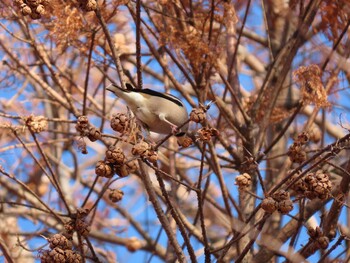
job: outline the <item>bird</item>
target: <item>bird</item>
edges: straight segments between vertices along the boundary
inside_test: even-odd
[[[124,100],[136,117],[149,131],[161,134],[173,134],[179,138],[185,136],[188,129],[188,123],[186,123],[188,119],[188,113],[186,107],[180,99],[170,94],[160,92],[150,89],[137,89],[130,83],[125,83],[126,90],[112,83],[106,89],[114,93],[118,97]]]

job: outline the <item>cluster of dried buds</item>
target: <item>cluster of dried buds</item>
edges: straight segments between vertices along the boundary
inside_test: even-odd
[[[146,142],[144,141],[140,141],[140,142],[134,145],[131,152],[134,155],[140,156],[143,159],[147,160],[151,163],[154,164],[156,163],[158,159],[158,155],[156,151],[152,150],[151,146]]]
[[[98,161],[96,165],[95,170],[96,175],[103,177],[110,178],[115,174],[119,175],[120,177],[124,177],[128,175],[132,172],[136,171],[137,167],[136,163],[134,161],[128,162],[126,162],[126,158],[124,154],[122,149],[118,147],[111,145],[107,150],[105,156],[105,160]]]
[[[113,114],[111,120],[110,124],[112,129],[122,134],[125,133],[130,125],[130,121],[128,116],[126,114],[122,113],[116,113],[118,114]]]
[[[203,106],[198,107],[200,108],[195,108],[191,111],[190,116],[190,120],[197,123],[201,123],[202,125],[206,119],[206,111],[207,111],[205,107]]]
[[[81,116],[79,117],[78,118],[77,123],[75,127],[78,133],[79,131],[80,135],[80,136],[85,137],[85,136],[88,137],[89,140],[93,142],[97,140],[101,139],[101,132],[90,124],[88,119],[87,116]]]
[[[88,235],[91,229],[90,224],[86,223],[85,219],[88,214],[89,210],[85,209],[77,209],[76,219],[72,220],[65,224],[65,232],[62,234],[55,234],[49,238],[47,240],[49,244],[50,250],[45,250],[41,251],[40,256],[41,262],[47,263],[56,262],[74,262],[79,263],[84,261],[83,257],[77,252],[73,250],[72,238],[75,231],[82,236],[85,237]]]
[[[290,147],[288,151],[288,155],[290,159],[293,163],[301,163],[305,161],[306,161],[307,157],[304,147],[307,143],[309,141],[309,137],[308,133],[304,132],[300,134],[299,134],[297,138],[295,139],[293,144]]]
[[[311,246],[312,251],[313,250],[324,249],[328,248],[329,242],[329,238],[323,234],[323,232],[320,227],[316,227],[315,229],[311,228],[308,229],[308,233],[310,237],[310,240],[314,241]]]
[[[323,200],[327,199],[330,195],[332,188],[332,184],[329,177],[328,173],[322,170],[317,170],[315,173],[311,172],[307,174],[293,183],[291,188],[299,194],[303,195],[311,200],[317,198]],[[290,182],[294,181],[299,175],[297,174],[291,177]]]
[[[72,249],[73,246],[71,240],[68,239],[65,235],[61,234],[55,234],[47,240],[49,244],[50,248],[50,250],[45,250],[41,251],[40,256],[41,262],[45,263],[58,262],[75,262],[79,263],[84,261],[81,255],[77,252],[73,250]]]
[[[109,200],[113,202],[113,203],[117,203],[117,202],[121,201],[124,195],[124,192],[122,190],[118,189],[108,189],[108,196]]]
[[[25,120],[26,125],[30,131],[34,133],[38,133],[42,132],[47,129],[48,123],[45,117],[43,116],[37,116],[29,115]]]
[[[238,186],[240,190],[244,190],[248,188],[251,184],[252,180],[251,177],[248,173],[244,173],[239,175],[235,178],[235,185],[239,185]]]
[[[206,142],[210,141],[213,136],[215,136],[214,137],[219,135],[219,131],[216,129],[215,128],[203,127],[197,131],[198,137],[199,140],[205,142]]]
[[[96,0],[78,0],[79,7],[84,11],[88,12],[91,11],[95,11],[97,8],[97,4]]]
[[[64,225],[65,230],[65,234],[70,240],[73,236],[73,233],[76,232],[80,235],[84,237],[88,236],[91,230],[91,226],[86,222],[86,218],[89,213],[89,209],[80,208],[78,209],[77,210],[76,217],[68,222]]]
[[[47,0],[14,0],[14,4],[18,6],[21,10],[21,12],[24,16],[28,16],[28,15],[33,19],[40,19],[46,12],[46,10],[51,1]]]
[[[282,214],[286,214],[293,210],[293,203],[291,199],[290,200],[290,196],[289,192],[283,190],[279,190],[274,193],[271,197],[267,197],[263,200],[260,207],[268,213],[272,213],[276,210]]]

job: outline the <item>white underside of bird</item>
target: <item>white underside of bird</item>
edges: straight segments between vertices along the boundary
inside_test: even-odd
[[[186,108],[179,99],[169,94],[154,91],[146,89],[144,90],[133,90],[129,89],[125,90],[115,86],[109,86],[107,89],[111,91],[124,100],[139,121],[143,123],[150,131],[162,134],[168,134],[173,132],[188,119],[188,114]],[[179,132],[187,130],[188,125],[185,125]]]

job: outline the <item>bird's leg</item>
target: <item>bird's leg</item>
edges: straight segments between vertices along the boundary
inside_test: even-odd
[[[160,120],[161,120],[169,124],[172,132],[172,134],[176,135],[179,131],[178,127],[179,126],[175,125],[169,121],[165,118],[164,114],[160,114],[159,116]]]

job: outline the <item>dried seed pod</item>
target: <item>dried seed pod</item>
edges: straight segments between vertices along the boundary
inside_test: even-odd
[[[319,248],[323,249],[327,249],[329,245],[329,238],[325,236],[322,236],[317,239],[317,244]]]
[[[78,208],[77,211],[76,216],[77,214],[77,218],[86,218],[88,215],[90,211],[90,209],[84,208]]]
[[[122,150],[122,149],[119,148],[112,145],[111,145],[106,152],[106,160],[111,163],[113,164],[122,165],[125,161],[125,156]]]
[[[113,170],[112,166],[104,161],[98,161],[96,165],[95,170],[96,175],[103,177],[110,178],[113,176]]]
[[[64,224],[65,234],[69,236],[67,237],[71,237],[73,234],[75,229],[74,228],[74,222],[72,221],[70,221]]]
[[[195,108],[191,111],[190,116],[190,120],[197,123],[203,123],[205,121],[206,117],[206,112],[204,108],[202,107],[198,108]]]
[[[136,172],[138,169],[138,165],[136,160],[132,160],[134,161],[129,161],[125,163],[126,166],[129,172],[132,173]]]
[[[147,160],[153,164],[155,164],[156,163],[158,159],[158,155],[156,151],[150,150],[146,151],[147,155],[145,157],[143,154],[143,157],[147,159]]]
[[[41,262],[42,263],[49,263],[53,262],[53,260],[50,255],[50,252],[52,251],[48,250],[42,250],[41,252],[40,250],[40,255],[39,255]]]
[[[45,8],[44,5],[40,4],[36,7],[36,12],[41,15],[44,15],[46,11],[45,12]]]
[[[34,133],[38,133],[42,132],[47,129],[48,123],[44,116],[34,116],[32,115],[26,118],[26,124],[30,131]]]
[[[101,139],[102,135],[101,137],[101,131],[97,129],[94,127],[89,127],[89,132],[87,136],[88,138],[91,142],[95,142],[97,140]]]
[[[293,190],[300,194],[304,194],[308,189],[307,185],[305,181],[305,177],[303,177],[294,182],[293,185],[291,187]],[[294,174],[289,180],[288,183],[292,182],[293,181],[298,177],[299,177],[299,173],[296,173],[298,174]]]
[[[66,259],[65,263],[66,262],[79,263],[85,262],[83,260],[83,258],[78,252],[70,250],[65,250],[64,252]]]
[[[182,137],[177,137],[177,141],[178,145],[184,148],[186,148],[192,145],[193,143],[192,139],[190,137],[186,136],[180,136]]]
[[[127,115],[123,113],[119,113],[117,114],[113,114],[111,120],[111,128],[115,131],[119,132],[120,133],[124,133],[129,125],[129,119]]]
[[[272,213],[277,210],[278,206],[278,204],[272,197],[268,197],[264,199],[263,200],[261,204],[261,208],[267,212],[268,213]]]
[[[283,214],[286,214],[293,210],[293,202],[289,199],[287,200],[285,200],[278,202],[278,211]]]
[[[47,240],[49,243],[50,248],[52,249],[56,247],[60,248],[64,250],[68,249],[72,249],[72,242],[65,237],[64,235],[60,234],[55,234],[52,236]]]
[[[251,177],[248,173],[244,173],[240,175],[238,175],[235,179],[235,185],[239,185],[238,186],[240,190],[244,190],[245,189],[251,185]]]
[[[35,11],[33,11],[30,15],[31,19],[36,20],[36,19],[40,19],[41,18],[41,14],[40,14]]]
[[[95,0],[88,0],[85,6],[84,11],[88,11],[87,12],[96,10],[97,8],[97,4]]]
[[[301,163],[307,160],[307,155],[301,144],[297,143],[293,143],[290,147],[287,154],[292,162],[297,163]]]
[[[64,250],[63,250],[60,248],[57,247],[55,248],[49,252],[49,255],[52,260],[51,262],[66,262],[65,259]]]
[[[108,197],[111,201],[115,203],[120,201],[120,199],[121,201],[124,195],[124,192],[122,190],[116,189],[109,189],[109,192]]]
[[[77,232],[81,235],[85,237],[88,236],[88,235],[91,230],[91,226],[86,222],[82,219],[78,219],[77,221],[76,219],[76,223],[75,227]]]
[[[199,140],[200,140],[205,142],[210,141],[212,136],[217,136],[219,133],[217,129],[213,128],[202,128],[198,130],[197,133],[199,136]]]
[[[89,131],[88,129],[90,125],[87,116],[79,116],[77,122],[76,126],[75,127],[78,133],[79,131],[81,134],[88,133]]]
[[[141,155],[146,154],[147,156],[146,150],[147,152],[150,148],[150,145],[146,142],[144,141],[142,141],[138,143],[133,146],[131,151],[133,155]]]
[[[295,141],[295,143],[299,143],[301,145],[305,145],[309,140],[309,134],[307,132],[303,132],[301,133],[297,136],[297,137]]]
[[[24,1],[22,0],[15,0],[13,1],[16,6],[21,7],[24,3]]]
[[[27,4],[32,7],[37,7],[41,2],[41,0],[26,0]]]
[[[120,177],[125,177],[129,175],[130,173],[130,171],[127,165],[125,164],[121,165],[115,165],[114,168],[116,174]]]
[[[290,195],[289,192],[288,192],[284,190],[279,190],[275,192],[272,197],[278,202],[285,200],[286,200],[290,199]]]

